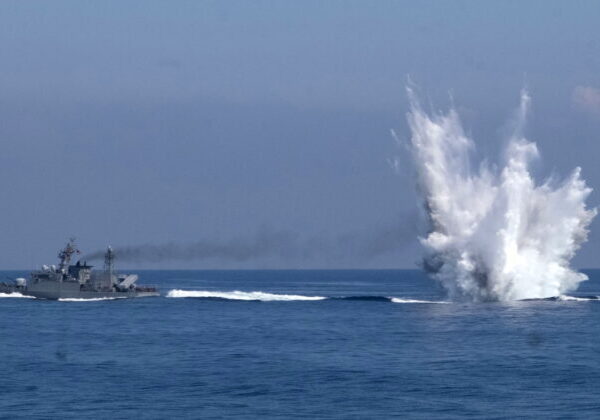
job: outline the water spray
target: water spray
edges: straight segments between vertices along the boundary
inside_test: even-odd
[[[418,187],[429,230],[420,240],[425,249],[424,268],[446,288],[452,298],[464,298],[477,301],[494,300],[512,300],[558,296],[575,289],[587,276],[570,268],[570,261],[583,242],[587,241],[588,227],[598,211],[586,208],[585,201],[592,191],[580,177],[580,168],[576,168],[565,180],[558,184],[549,180],[537,185],[529,171],[529,163],[538,157],[537,145],[524,137],[523,129],[530,104],[530,95],[522,90],[520,104],[506,151],[505,162],[497,169],[492,169],[483,163],[475,170],[471,169],[471,154],[475,144],[464,132],[457,112],[451,108],[447,114],[430,115],[424,111],[412,89],[407,87],[410,104],[407,120],[412,134],[409,145],[418,177]]]

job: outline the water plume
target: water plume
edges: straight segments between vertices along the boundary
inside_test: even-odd
[[[408,93],[411,108],[406,117],[412,134],[408,145],[416,168],[419,190],[429,230],[420,240],[425,249],[423,265],[447,290],[451,298],[464,298],[476,301],[497,300],[501,301],[559,296],[577,288],[578,284],[587,279],[585,274],[577,272],[570,267],[570,261],[587,237],[589,224],[596,214],[596,209],[586,209],[585,201],[592,191],[580,177],[580,168],[576,168],[562,183],[549,178],[538,186],[529,171],[529,163],[538,156],[537,145],[524,137],[523,129],[530,104],[530,95],[523,89],[506,150],[504,161],[498,168],[492,168],[483,161],[476,169],[471,169],[471,155],[475,144],[464,132],[457,112],[452,108],[445,114],[429,114],[423,110],[413,90],[409,86]]]

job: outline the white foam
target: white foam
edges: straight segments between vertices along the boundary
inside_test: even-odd
[[[58,301],[65,302],[86,302],[103,301],[110,300],[123,299],[127,297],[103,297],[101,298],[59,298]]]
[[[558,300],[563,301],[592,301],[599,300],[599,297],[579,297],[564,295],[560,295],[562,296],[559,296]]]
[[[580,176],[580,169],[576,168],[564,181],[549,179],[542,183],[536,183],[529,170],[529,163],[538,156],[537,146],[522,135],[530,100],[529,94],[523,91],[504,158],[496,168],[485,163],[473,166],[470,157],[475,144],[463,130],[458,113],[452,109],[446,114],[428,114],[421,107],[411,89],[407,89],[412,103],[408,118],[412,134],[409,145],[418,175],[418,182],[429,227],[427,235],[420,239],[426,250],[425,267],[448,291],[451,297],[465,297],[475,300],[499,300],[504,301],[554,297],[574,290],[587,276],[571,268],[570,261],[587,237],[589,225],[596,214],[596,209],[587,209],[585,202],[591,192]]]
[[[429,301],[425,300],[409,299],[392,297],[391,300],[394,303],[410,303],[431,304],[447,304],[451,302],[445,301]]]
[[[314,301],[327,299],[326,297],[318,296],[290,295],[286,294],[279,294],[267,293],[259,291],[246,292],[240,291],[229,291],[231,292],[217,291],[187,290],[174,289],[169,291],[166,297],[171,298],[216,298],[233,300],[256,301]]]
[[[26,298],[35,299],[35,297],[33,296],[24,295],[18,292],[14,292],[12,293],[0,293],[0,298]]]

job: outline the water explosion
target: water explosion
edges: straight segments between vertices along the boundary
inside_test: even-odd
[[[426,251],[423,265],[447,290],[451,298],[465,298],[477,301],[494,300],[503,301],[558,296],[575,289],[587,276],[570,268],[570,261],[587,237],[589,224],[597,213],[596,209],[586,209],[585,201],[592,191],[580,177],[580,168],[576,168],[569,177],[559,183],[549,179],[538,186],[528,170],[529,162],[538,156],[537,145],[523,137],[523,129],[531,97],[523,90],[513,132],[508,142],[504,163],[498,168],[492,168],[483,161],[477,170],[471,170],[470,154],[475,144],[464,132],[457,112],[452,108],[445,114],[430,115],[423,110],[411,88],[407,88],[411,107],[407,117],[412,134],[409,145],[418,176],[418,186],[429,227],[428,234],[419,238]]]

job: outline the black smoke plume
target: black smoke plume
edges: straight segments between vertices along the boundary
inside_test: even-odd
[[[401,223],[383,226],[373,230],[352,232],[332,237],[318,236],[304,238],[298,233],[261,228],[254,236],[223,240],[203,240],[190,243],[182,243],[174,242],[158,244],[147,244],[120,246],[114,248],[116,258],[120,261],[133,263],[179,261],[198,261],[210,259],[233,262],[245,262],[267,257],[279,257],[285,260],[310,260],[316,258],[320,259],[341,260],[349,257],[363,259],[368,259],[400,249],[416,236],[415,217],[410,215]],[[83,256],[83,260],[98,260],[103,258],[105,250],[99,250]]]

